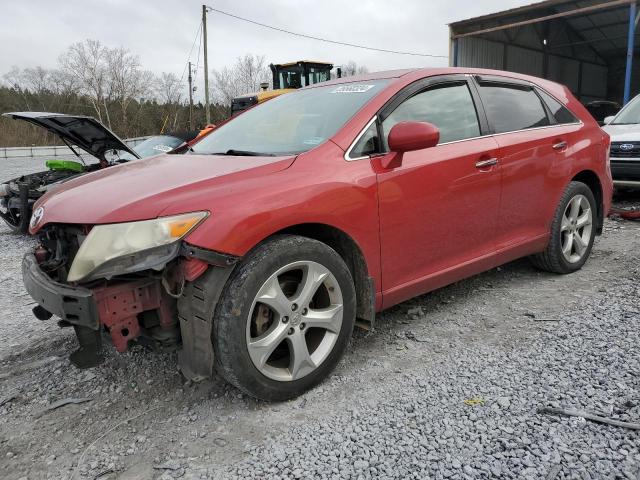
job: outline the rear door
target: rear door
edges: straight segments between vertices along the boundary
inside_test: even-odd
[[[549,232],[551,217],[561,193],[560,178],[564,169],[569,168],[568,156],[573,150],[573,145],[577,140],[574,134],[579,128],[579,122],[557,101],[530,83],[499,77],[475,77],[490,127],[500,148],[500,161],[502,181],[502,196],[499,209],[497,246],[500,250],[538,240]],[[557,104],[557,119],[542,98],[543,93]]]
[[[432,148],[405,153],[400,166],[386,170],[380,169],[373,160],[378,175],[382,273],[386,306],[450,282],[460,277],[458,267],[476,265],[495,251],[495,240],[500,192],[500,178],[496,141],[491,137],[482,136],[486,128],[483,112],[477,108],[474,90],[466,76],[432,77],[422,88],[413,86],[380,113],[380,129],[383,151],[387,151],[387,137],[392,127],[400,121],[422,121],[432,123],[440,129],[440,144]]]

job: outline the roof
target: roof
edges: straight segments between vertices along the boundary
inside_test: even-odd
[[[513,8],[494,13],[457,21],[447,24],[451,27],[461,26],[467,23],[476,23],[488,20],[501,19],[499,18],[515,15],[523,14],[535,10],[550,8],[561,4],[572,3],[576,2],[573,0],[543,0],[545,1],[538,2],[523,6]]]
[[[494,34],[501,33],[500,28],[510,25],[509,30],[516,32],[512,37],[516,37],[521,29],[533,26],[538,27],[550,21],[558,22],[561,27],[571,31],[572,41],[558,41],[550,37],[549,49],[557,51],[564,47],[585,47],[596,53],[603,60],[615,55],[620,55],[626,52],[629,21],[629,4],[635,0],[548,0],[510,9],[491,14],[454,22],[449,25],[454,37],[472,34],[491,39],[491,29]],[[640,36],[636,35],[636,44],[640,46]]]
[[[310,64],[333,66],[333,64],[328,62],[319,61],[307,60],[297,60],[299,61],[295,61],[286,63],[276,64],[272,64],[276,67],[284,67],[293,66],[297,65],[301,63]]]
[[[515,72],[482,68],[462,67],[429,67],[425,68],[420,68],[374,72],[363,75],[351,76],[319,83],[305,87],[301,90],[316,88],[331,85],[350,83],[364,82],[376,80],[394,80],[389,83],[395,83],[396,81],[409,82],[430,76],[460,74],[499,76],[529,82],[539,86],[561,98],[565,87],[555,82],[538,77]]]
[[[318,83],[303,88],[310,88],[336,84],[350,83],[397,78],[401,77],[419,70],[417,67],[412,69],[403,69],[373,72],[351,76],[347,76],[332,80]]]

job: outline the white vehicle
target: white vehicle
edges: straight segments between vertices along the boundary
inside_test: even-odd
[[[634,98],[616,115],[605,118],[603,129],[611,136],[611,145],[610,154],[612,174],[615,186],[625,186],[640,187],[640,94]]]

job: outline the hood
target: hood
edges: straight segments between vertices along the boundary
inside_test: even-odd
[[[138,154],[128,147],[121,139],[99,122],[92,117],[43,112],[11,112],[2,114],[3,116],[28,122],[43,128],[60,137],[65,143],[74,145],[100,160],[105,161],[105,155],[107,151],[114,150],[124,151],[139,159]]]
[[[171,212],[180,211],[180,203],[193,195],[213,192],[220,188],[233,189],[233,184],[248,178],[255,179],[288,168],[296,157],[262,157],[199,155],[173,155],[169,154],[122,164],[81,176],[64,183],[54,190],[44,195],[34,206],[34,212],[43,206],[39,214],[40,218],[30,233],[35,233],[46,224],[53,223],[78,224],[99,224],[125,222],[156,218],[171,206]],[[203,211],[208,208],[203,204]]]
[[[637,142],[640,141],[640,124],[623,124],[617,125],[613,124],[609,124],[602,127],[603,130],[610,135],[612,142],[622,142],[633,141]]]

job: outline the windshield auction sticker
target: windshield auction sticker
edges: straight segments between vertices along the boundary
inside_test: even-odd
[[[359,85],[343,85],[331,91],[330,93],[363,93],[375,87],[375,85]]]

